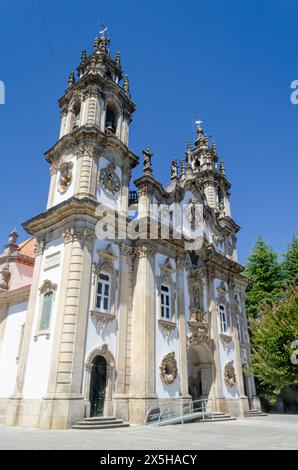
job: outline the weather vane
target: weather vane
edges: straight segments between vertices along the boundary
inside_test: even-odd
[[[99,31],[99,35],[103,38],[105,38],[105,34],[108,30],[108,27],[107,27],[103,25],[102,24]]]

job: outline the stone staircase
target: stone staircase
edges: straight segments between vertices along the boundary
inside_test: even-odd
[[[115,417],[93,417],[91,418],[86,418],[72,426],[72,429],[87,430],[105,429],[114,428],[119,428],[128,427],[130,423],[123,422],[123,420],[122,419],[118,419]]]
[[[251,409],[249,412],[249,417],[262,417],[267,416],[267,414],[263,412],[261,411],[263,410]]]

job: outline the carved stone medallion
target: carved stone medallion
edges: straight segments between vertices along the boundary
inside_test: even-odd
[[[118,176],[115,171],[116,168],[114,164],[110,163],[107,167],[102,169],[100,173],[100,184],[101,182],[103,188],[106,192],[110,194],[115,195],[119,193],[121,184],[120,185],[120,180]]]
[[[226,384],[229,388],[232,388],[236,383],[236,377],[233,361],[229,361],[231,362],[226,363],[224,369],[224,380]]]
[[[73,176],[73,172],[72,169],[73,165],[70,161],[69,163],[66,162],[61,164],[59,168],[60,176],[58,184],[58,189],[60,193],[65,193],[68,189],[71,184]]]
[[[168,386],[172,385],[175,381],[177,377],[178,372],[177,363],[174,352],[172,352],[163,357],[160,367],[160,375],[163,383]]]

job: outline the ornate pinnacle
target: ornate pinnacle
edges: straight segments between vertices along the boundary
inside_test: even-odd
[[[121,66],[120,56],[120,52],[118,50],[116,53],[115,61],[118,67],[120,68]]]
[[[220,163],[219,169],[220,173],[224,175],[225,174],[225,170],[224,163],[222,160]]]
[[[97,36],[94,41],[94,50],[95,52],[98,51],[99,47],[99,39]]]
[[[176,159],[174,160],[172,160],[171,165],[171,179],[174,179],[178,177],[178,164]]]
[[[87,53],[85,48],[82,52],[81,61],[81,63],[85,62],[87,58]]]
[[[128,95],[129,93],[129,80],[128,75],[125,75],[124,80],[124,90]]]
[[[143,164],[143,172],[146,174],[152,174],[152,164],[151,159],[153,154],[151,153],[149,148],[146,148],[143,152],[144,161]]]
[[[186,154],[185,152],[186,156],[186,160],[189,164],[190,163],[191,155],[191,146],[190,142],[187,143]]]
[[[181,165],[181,177],[185,177],[186,171],[186,164],[185,160],[182,160]]]
[[[69,77],[68,84],[68,88],[70,88],[74,85],[75,81],[75,77],[74,72],[71,72]]]
[[[211,148],[213,155],[217,155],[216,143],[214,142],[213,141]]]

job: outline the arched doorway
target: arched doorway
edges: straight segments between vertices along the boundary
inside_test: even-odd
[[[208,398],[212,399],[212,388],[215,376],[215,370],[213,357],[210,348],[207,344],[202,344],[200,345],[191,345],[188,350],[188,375],[189,393],[193,400],[207,399]]]
[[[105,396],[107,376],[107,362],[103,356],[97,355],[92,362],[91,370],[90,389],[89,397],[90,405],[90,417],[101,416],[103,415],[104,409]]]
[[[99,413],[105,416],[113,416],[113,393],[115,385],[116,375],[115,360],[111,352],[110,352],[107,344],[102,344],[104,345],[94,347],[87,356],[85,365],[86,369],[85,378],[85,417],[96,416],[95,413]]]

